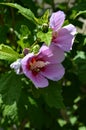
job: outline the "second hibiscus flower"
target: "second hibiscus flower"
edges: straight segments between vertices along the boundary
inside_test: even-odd
[[[67,52],[71,50],[72,48],[72,47],[74,40],[76,32],[76,27],[75,29],[74,25],[70,24],[66,26],[62,27],[63,24],[65,19],[65,15],[64,12],[60,11],[58,11],[54,13],[53,12],[50,18],[50,22],[49,25],[52,30],[53,30],[52,37],[52,44],[54,44],[56,46],[60,47],[63,51],[67,51]]]

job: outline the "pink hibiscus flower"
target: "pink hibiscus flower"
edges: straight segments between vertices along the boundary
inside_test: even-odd
[[[75,36],[74,36],[76,33],[76,28],[71,24],[70,24],[66,26],[62,27],[63,24],[65,19],[65,15],[64,12],[60,11],[58,11],[54,13],[53,12],[50,18],[50,26],[49,24],[50,27],[53,31],[52,37],[53,35],[52,39],[52,43],[57,46],[61,48],[63,51],[67,51],[67,52],[71,50],[72,48],[72,47],[74,40]]]
[[[23,72],[23,73],[34,83],[35,87],[39,88],[37,87],[42,88],[48,86],[48,79],[55,81],[57,81],[59,80],[63,77],[64,73],[64,68],[61,64],[61,63],[64,59],[64,52],[58,47],[57,46],[57,51],[55,51],[53,46],[48,47],[45,45],[43,45],[40,49],[38,54],[30,53],[25,56],[21,61],[21,64]]]

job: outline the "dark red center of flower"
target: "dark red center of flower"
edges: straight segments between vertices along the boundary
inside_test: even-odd
[[[30,69],[33,73],[34,74],[36,75],[37,73],[44,70],[45,68],[45,66],[50,62],[46,62],[40,59],[38,60],[35,59],[37,58],[32,58],[30,62],[28,68],[29,66],[29,71]]]
[[[57,32],[53,32],[52,36],[53,35],[52,40],[54,43],[58,35]]]

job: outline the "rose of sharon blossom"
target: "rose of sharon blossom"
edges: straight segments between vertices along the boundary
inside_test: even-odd
[[[35,87],[39,88],[37,87],[42,88],[48,86],[48,79],[55,81],[57,81],[61,79],[63,77],[64,73],[64,69],[62,65],[61,64],[62,60],[63,62],[64,57],[64,53],[61,49],[57,47],[57,52],[54,51],[54,47],[52,45],[50,48],[45,45],[43,45],[40,49],[38,54],[35,55],[34,53],[30,53],[25,56],[21,61],[22,69],[24,74],[34,83]]]
[[[52,44],[53,44],[59,47],[64,51],[68,51],[67,52],[71,50],[72,48],[72,47],[74,40],[75,36],[74,36],[76,33],[76,28],[71,24],[70,24],[66,26],[62,27],[63,24],[65,19],[65,15],[64,12],[60,11],[58,11],[54,13],[53,12],[50,18],[50,25],[49,25],[52,30],[53,30],[52,37]]]

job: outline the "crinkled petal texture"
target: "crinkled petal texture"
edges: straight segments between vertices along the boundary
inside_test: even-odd
[[[65,19],[65,15],[63,11],[58,11],[54,13],[53,12],[50,18],[50,28],[54,30],[55,31],[59,30],[63,24]]]
[[[59,47],[64,51],[68,51],[67,52],[71,50],[72,48],[72,47],[74,40],[75,36],[74,36],[76,33],[76,28],[71,24],[68,25],[64,27],[59,30],[56,37],[54,39],[53,37],[52,43]]]
[[[44,44],[37,55],[32,54],[34,53],[28,54],[23,58],[21,62],[22,66],[23,73],[30,79],[31,79],[35,86],[35,87],[39,88],[37,87],[41,88],[49,86],[48,85],[48,79],[55,81],[57,81],[61,79],[63,77],[64,73],[64,69],[62,65],[60,65],[62,64],[57,62],[58,58],[60,62],[61,61],[63,60],[61,58],[61,60],[51,52],[54,52],[50,50],[52,49],[50,49],[45,45]],[[36,66],[33,66],[32,67],[32,68],[28,67],[28,65],[32,65],[32,64]],[[33,58],[34,59],[36,60],[33,62],[31,62]],[[60,53],[59,47],[58,50]],[[32,69],[33,67],[34,67],[33,71]],[[36,69],[37,66],[37,71]],[[39,66],[38,64],[39,62]],[[34,72],[35,70],[35,74]],[[55,59],[52,59],[53,58]],[[41,63],[43,64],[40,64]]]

